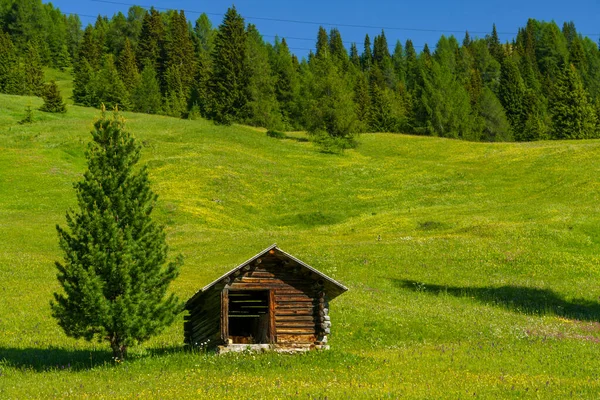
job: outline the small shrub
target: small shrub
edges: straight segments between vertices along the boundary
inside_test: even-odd
[[[267,136],[272,137],[278,139],[283,139],[287,138],[287,135],[285,133],[278,131],[273,130],[269,130],[266,132]]]
[[[346,149],[355,148],[357,145],[357,140],[353,137],[340,137],[332,136],[323,131],[318,131],[312,135],[314,143],[320,148],[322,152],[326,153],[335,154],[341,154]]]
[[[21,121],[20,119],[19,124],[28,124],[33,122],[33,111],[30,104],[25,109],[25,116]]]

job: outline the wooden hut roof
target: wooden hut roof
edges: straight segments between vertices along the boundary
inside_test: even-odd
[[[331,300],[348,290],[348,288],[342,284],[326,275],[300,260],[282,250],[275,244],[273,244],[246,261],[224,274],[198,291],[188,300],[188,304],[193,301],[204,292],[208,290],[224,279],[228,277],[252,262],[267,254],[272,250],[273,250],[296,263],[301,267],[309,270],[323,279],[325,288],[328,296]]]

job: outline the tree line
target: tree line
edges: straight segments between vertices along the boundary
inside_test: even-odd
[[[594,138],[600,136],[600,52],[596,43],[578,33],[573,22],[565,23],[561,29],[554,23],[530,19],[511,42],[501,43],[494,24],[491,33],[483,38],[472,38],[467,32],[460,43],[454,36],[441,36],[432,52],[426,44],[420,53],[410,40],[389,45],[384,31],[371,39],[367,34],[361,47],[354,43],[347,50],[339,30],[319,28],[314,51],[301,61],[291,52],[284,38],[267,43],[253,24],[247,24],[234,7],[230,8],[216,29],[204,13],[192,24],[182,11],[169,10],[165,12],[133,6],[126,15],[119,12],[111,18],[100,16],[83,30],[77,16],[67,16],[40,0],[0,0],[0,92],[20,94],[36,94],[35,88],[40,79],[32,64],[72,69],[74,77],[74,101],[78,104],[97,107],[119,105],[120,109],[190,118],[201,116],[223,124],[240,123],[282,130],[306,130],[324,140],[332,140],[343,146],[352,144],[356,134],[364,132],[398,132],[482,141],[517,141]]]

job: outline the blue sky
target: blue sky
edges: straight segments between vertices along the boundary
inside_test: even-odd
[[[410,38],[419,52],[426,42],[432,50],[441,35],[454,35],[461,41],[466,29],[474,36],[482,37],[490,31],[495,22],[502,42],[513,38],[518,28],[524,26],[528,18],[549,21],[553,20],[561,26],[564,21],[574,21],[579,32],[587,35],[597,43],[600,36],[600,0],[566,1],[530,1],[526,0],[486,1],[405,1],[305,0],[301,1],[269,0],[239,0],[234,4],[247,23],[254,23],[267,41],[272,41],[275,34],[286,38],[292,51],[301,57],[307,55],[309,49],[314,48],[318,28],[321,23],[327,30],[337,26],[348,49],[351,42],[356,42],[361,52],[366,32],[372,37],[385,28],[386,36],[391,47],[398,39],[403,43]],[[53,0],[53,4],[64,12],[80,14],[84,25],[94,21],[94,16],[98,14],[111,16],[118,11],[126,12],[130,6],[116,3],[136,4],[147,7],[182,9],[186,11],[186,16],[193,21],[198,18],[200,12],[206,12],[216,27],[221,22],[223,13],[232,5],[232,1],[218,0],[205,1],[197,0],[112,0],[105,2],[90,0]],[[352,27],[347,25],[359,25],[372,27]],[[290,21],[303,21],[312,23],[298,23]],[[288,21],[275,21],[266,19],[279,19]]]

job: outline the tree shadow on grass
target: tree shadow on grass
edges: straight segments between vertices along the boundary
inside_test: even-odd
[[[0,347],[0,366],[5,366],[25,370],[30,370],[38,372],[42,372],[50,370],[63,370],[68,369],[77,371],[89,369],[112,362],[112,354],[110,350],[77,350],[54,347],[44,348],[18,348]]]
[[[408,280],[392,279],[393,283],[403,289],[407,289],[417,292],[427,293],[436,295],[445,294],[457,297],[472,298],[482,303],[503,307],[511,311],[525,314],[542,315],[554,315],[566,318],[584,321],[600,321],[600,303],[584,299],[575,299],[567,301],[552,290],[517,286],[483,287],[468,287],[437,285]]]
[[[88,370],[98,366],[109,365],[116,365],[113,361],[111,350],[107,347],[106,349],[80,350],[67,349],[55,347],[43,348],[18,348],[0,347],[0,371],[3,366],[24,370],[39,372],[54,370],[70,370],[75,371]],[[133,360],[148,357],[159,357],[171,354],[178,353],[183,351],[183,346],[168,346],[166,347],[148,348],[143,350],[143,355],[131,354],[128,360]]]

